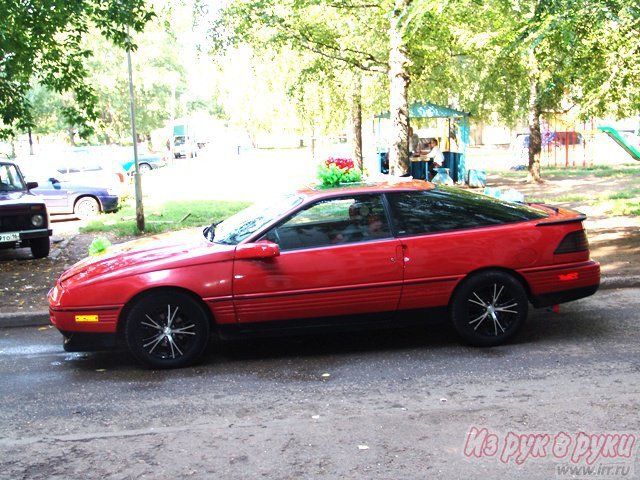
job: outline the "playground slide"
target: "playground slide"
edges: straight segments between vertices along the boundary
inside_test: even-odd
[[[611,127],[597,127],[602,131],[607,134],[630,155],[636,160],[640,161],[640,152],[636,147],[631,144],[623,137],[620,134],[617,130]]]

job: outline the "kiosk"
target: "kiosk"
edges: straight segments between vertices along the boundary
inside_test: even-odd
[[[444,163],[443,167],[448,169],[451,177],[455,183],[465,183],[466,177],[465,159],[469,142],[469,118],[472,114],[427,102],[414,102],[409,107],[409,117],[411,126],[417,132],[423,125],[438,133],[430,137],[437,138],[444,157]],[[411,158],[410,173],[415,178],[428,180],[430,169],[428,165],[427,150],[418,150]],[[383,145],[381,141],[382,133],[381,121],[391,117],[388,111],[376,115],[378,144],[377,150],[381,173],[388,173],[388,145]],[[420,137],[420,142],[423,147],[429,138]],[[435,127],[429,124],[435,123]]]

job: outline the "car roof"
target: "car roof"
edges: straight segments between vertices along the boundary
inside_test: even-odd
[[[381,182],[368,182],[349,184],[333,188],[328,188],[317,185],[312,185],[298,190],[298,193],[310,199],[314,199],[326,197],[334,197],[338,194],[350,194],[373,193],[407,191],[422,191],[431,190],[435,188],[434,184],[420,180],[415,180],[408,178],[399,177],[398,179]]]

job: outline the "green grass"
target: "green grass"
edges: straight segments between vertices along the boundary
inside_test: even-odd
[[[615,216],[640,215],[640,188],[632,188],[612,193],[595,196],[581,195],[565,195],[552,198],[528,198],[527,201],[533,203],[545,203],[549,204],[558,203],[580,203],[586,205],[593,205],[606,203],[611,206],[606,211],[607,214]]]
[[[636,187],[601,196],[598,200],[601,201],[608,201],[612,204],[611,208],[607,210],[607,213],[616,216],[640,215],[640,188]]]
[[[640,165],[636,164],[620,164],[622,165],[611,166],[601,165],[582,167],[573,167],[569,168],[554,166],[541,166],[541,172],[542,178],[569,177],[580,177],[592,175],[598,177],[615,177],[636,176],[640,175]],[[506,178],[525,179],[528,174],[526,169],[521,171],[490,171],[490,173]]]
[[[215,221],[223,220],[249,205],[249,202],[229,201],[170,201],[162,204],[145,209],[145,234],[152,234],[192,227],[207,225]],[[113,231],[120,237],[140,235],[137,229],[135,206],[133,200],[123,204],[122,208],[114,213],[101,215],[98,219],[91,221],[87,226],[80,229],[83,233],[94,232],[104,232]]]
[[[636,201],[630,202],[615,202],[611,209],[606,212],[614,216],[631,216],[640,215],[640,201]]]
[[[586,205],[594,205],[606,202],[608,207],[606,213],[613,216],[640,215],[640,188],[635,187],[613,193],[593,196],[585,194],[568,194],[551,198],[537,198],[530,197],[526,200],[533,203],[580,203]],[[576,177],[582,177],[592,175],[596,177],[612,177],[619,178],[640,176],[640,166],[635,163],[612,166],[600,165],[596,166],[569,168],[549,166],[542,166],[541,178]],[[525,180],[528,171],[524,171],[493,171],[492,174],[505,178]]]
[[[551,178],[558,177],[576,177],[592,175],[599,177],[622,177],[627,176],[640,175],[640,166],[633,164],[622,164],[624,165],[608,166],[602,165],[582,167],[573,167],[569,168],[550,166],[548,167],[542,166],[542,176]]]
[[[640,188],[630,188],[632,189],[623,190],[610,195],[607,197],[611,200],[632,199],[640,196]]]

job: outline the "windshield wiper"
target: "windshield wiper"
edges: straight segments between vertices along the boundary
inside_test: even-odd
[[[215,235],[215,229],[218,224],[222,222],[219,221],[218,222],[214,222],[210,225],[204,228],[203,233],[205,237],[205,238],[211,242],[213,242]]]

